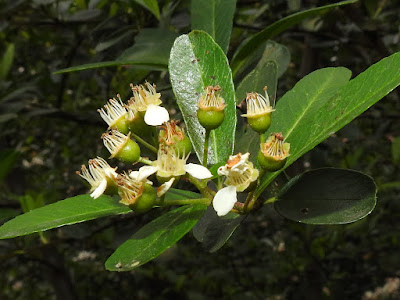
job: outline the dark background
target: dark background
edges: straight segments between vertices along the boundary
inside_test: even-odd
[[[104,263],[113,250],[141,226],[160,214],[156,209],[146,214],[109,217],[24,237],[0,241],[0,299],[400,299],[400,204],[399,200],[400,184],[400,89],[396,90],[294,164],[287,172],[293,175],[306,169],[330,166],[356,169],[372,176],[378,185],[378,204],[373,213],[361,221],[345,226],[307,226],[285,220],[268,207],[248,217],[224,247],[212,255],[204,251],[190,233],[157,259],[131,272],[117,273],[105,271]],[[0,2],[0,56],[13,44],[16,50],[9,71],[0,78],[0,222],[30,209],[86,192],[88,188],[75,172],[93,156],[108,156],[99,137],[106,128],[96,110],[118,92],[126,98],[129,94],[129,83],[155,82],[162,92],[163,98],[172,115],[178,118],[167,72],[130,66],[112,67],[55,75],[56,70],[85,63],[113,60],[134,43],[134,38],[144,28],[165,28],[182,34],[190,30],[190,1],[158,1],[163,14],[160,22],[148,11],[134,1],[22,1],[4,1]],[[400,28],[400,1],[366,0],[336,9],[321,17],[309,19],[277,36],[274,40],[288,47],[291,53],[291,64],[278,83],[278,99],[302,77],[316,69],[331,66],[346,66],[355,76],[379,60],[399,50]],[[252,1],[238,0],[228,59],[243,40],[283,17],[295,12],[331,3],[327,1]]]

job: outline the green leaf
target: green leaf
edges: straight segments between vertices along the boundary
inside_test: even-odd
[[[289,65],[291,57],[289,49],[285,46],[275,42],[271,40],[268,40],[260,45],[257,50],[250,55],[246,57],[240,69],[237,69],[235,73],[233,73],[235,83],[240,81],[243,76],[249,73],[254,69],[258,67],[260,64],[274,61],[277,65],[277,77],[279,78],[286,70]],[[264,76],[268,76],[268,73],[265,72]]]
[[[56,71],[54,74],[61,74],[71,72],[82,71],[92,69],[107,67],[111,67],[127,65],[135,65],[148,68],[154,70],[165,70],[166,66],[163,65],[143,63],[138,61],[120,61],[117,60],[113,61],[105,61],[86,64],[67,68]]]
[[[143,227],[117,249],[108,259],[105,264],[106,269],[112,271],[128,271],[140,266],[153,259],[159,255],[178,241],[195,225],[206,209],[205,205],[198,204],[196,205],[186,205],[171,211],[154,220]]]
[[[233,21],[236,5],[236,0],[191,0],[191,30],[202,30],[208,33],[219,45],[224,51],[226,53],[228,49],[232,30]]]
[[[278,213],[289,219],[303,223],[320,225],[329,224],[344,224],[353,222],[359,220],[372,212],[376,204],[376,186],[372,178],[358,171],[344,169],[324,168],[306,172],[293,178],[282,189],[278,195],[274,206]]]
[[[9,72],[13,62],[15,49],[15,45],[13,44],[9,44],[6,49],[1,60],[0,67],[0,79],[1,79],[5,80]]]
[[[154,70],[164,70],[168,68],[168,63],[170,51],[175,39],[178,35],[175,33],[165,29],[156,28],[150,28],[146,29],[142,29],[135,39],[135,43],[132,47],[128,48],[114,61],[105,61],[75,66],[57,71],[56,74],[78,71],[104,67],[111,67],[125,65],[133,65]]]
[[[246,41],[239,47],[234,56],[231,64],[233,73],[236,74],[237,70],[241,67],[247,57],[257,50],[260,45],[267,40],[270,39],[291,27],[297,24],[303,20],[311,16],[321,15],[327,12],[333,8],[354,3],[358,0],[351,0],[349,1],[344,1],[308,10],[293,14],[282,19],[272,24],[263,30],[256,34]]]
[[[244,220],[245,216],[230,212],[226,215],[222,217],[218,217],[216,213],[212,207],[208,207],[207,211],[193,229],[193,234],[198,241],[202,243],[203,247],[208,251],[212,253],[215,252],[223,246],[229,239],[233,233],[240,224]]]
[[[246,94],[250,92],[256,92],[262,95],[265,95],[264,87],[268,87],[267,92],[271,101],[273,106],[273,101],[275,97],[277,85],[277,65],[274,61],[266,60],[262,59],[257,65],[241,82],[236,90],[236,94],[237,104],[246,98]]]
[[[132,211],[128,207],[117,202],[117,200],[104,195],[95,200],[87,194],[66,199],[31,211],[15,218],[9,221],[0,227],[0,239],[10,238],[25,235],[58,227],[77,223],[109,215],[122,214]]]
[[[212,164],[221,161],[226,161],[233,151],[235,135],[236,121],[236,110],[234,89],[231,72],[228,63],[227,59],[221,48],[217,45],[207,33],[200,31],[193,31],[187,35],[183,35],[177,38],[171,50],[169,69],[170,73],[172,86],[179,106],[186,124],[188,134],[192,142],[195,152],[201,162],[203,158],[204,132],[204,128],[200,125],[196,116],[198,101],[205,87],[211,85],[218,85],[222,88],[221,93],[227,105],[225,111],[225,118],[223,123],[218,129],[211,131],[209,153],[209,163]]]
[[[272,124],[268,131],[267,136],[271,133],[282,132],[285,140],[291,144],[290,155],[285,166],[287,167],[305,153],[317,145],[314,139],[320,132],[324,132],[327,138],[332,132],[325,132],[326,127],[325,124],[332,121],[324,120],[329,112],[320,108],[325,104],[330,101],[333,95],[343,86],[347,83],[352,73],[346,68],[341,67],[337,68],[329,68],[321,69],[311,73],[298,82],[293,89],[288,92],[277,102],[276,111],[272,113]],[[265,176],[259,189],[260,190],[264,189],[281,171],[269,173]]]
[[[350,122],[390,92],[400,84],[400,51],[381,60],[340,88],[330,99],[326,99],[326,92],[318,96],[318,90],[312,89],[312,86],[327,86],[317,78],[310,82],[311,76],[315,76],[325,69],[317,71],[309,75],[299,82],[292,91],[288,92],[279,102],[273,115],[273,122],[270,132],[277,132],[282,131],[287,141],[291,143],[291,155],[288,159],[286,167],[338,130]],[[295,99],[301,99],[308,103],[316,97],[322,98],[322,102],[318,101],[317,105],[310,103],[308,111],[303,113]],[[265,176],[258,192],[263,190],[280,172],[276,172]],[[336,85],[344,82],[348,71],[344,70],[338,73],[334,79]],[[308,85],[309,91],[305,89]],[[281,123],[276,121],[281,119]],[[286,96],[287,100],[283,101]]]
[[[160,12],[158,4],[156,0],[133,0],[148,10],[159,20],[160,20]]]

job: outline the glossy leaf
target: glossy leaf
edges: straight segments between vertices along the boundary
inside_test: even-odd
[[[10,238],[47,230],[65,225],[73,224],[109,215],[121,214],[130,212],[129,207],[121,204],[115,199],[104,195],[95,200],[87,194],[65,199],[31,211],[27,213],[20,215],[4,224],[0,229],[0,239]]]
[[[178,241],[195,225],[206,209],[205,205],[198,204],[196,205],[186,205],[171,211],[154,220],[143,227],[117,249],[108,259],[105,264],[106,269],[112,271],[128,271],[140,266],[153,259],[159,255]]]
[[[311,73],[298,82],[293,89],[286,93],[276,104],[276,111],[272,113],[272,124],[266,135],[277,132],[282,132],[285,140],[291,144],[290,155],[287,160],[286,167],[312,148],[316,145],[311,143],[315,134],[324,129],[321,124],[322,117],[327,113],[319,111],[324,103],[328,102],[337,91],[347,83],[352,73],[346,68],[340,67],[338,68],[329,68],[321,69]],[[280,173],[280,171],[266,174],[261,185],[261,189],[265,188],[268,183]],[[314,131],[309,130],[314,127]]]
[[[368,215],[374,208],[376,204],[376,186],[372,178],[360,172],[344,169],[324,168],[306,172],[297,176],[288,182],[282,189],[278,195],[274,206],[278,213],[287,218],[296,221],[309,224],[344,224],[356,221]]]
[[[205,87],[210,85],[214,86],[218,84],[221,88],[221,94],[225,100],[227,106],[225,110],[225,118],[223,123],[218,129],[211,131],[209,154],[209,165],[221,161],[226,161],[233,151],[235,135],[236,121],[236,110],[234,89],[230,70],[227,59],[221,48],[218,46],[208,34],[202,31],[194,31],[187,35],[183,35],[177,38],[171,50],[169,69],[170,73],[172,86],[179,106],[186,124],[187,132],[192,142],[195,151],[200,161],[203,159],[204,129],[199,123],[196,114],[198,101]]]
[[[236,0],[197,0],[195,1],[191,0],[191,30],[202,30],[208,33],[226,53],[229,45],[232,29],[233,21],[236,5]]]
[[[160,20],[160,12],[158,4],[156,0],[133,0],[148,10],[159,20]]]
[[[233,233],[240,224],[244,220],[245,216],[230,212],[226,215],[222,217],[218,217],[216,213],[212,207],[209,207],[204,215],[196,225],[193,230],[193,234],[198,241],[201,242],[204,249],[212,253],[215,252],[223,246],[229,239]]]
[[[317,70],[304,78],[278,102],[276,111],[273,116],[273,123],[270,132],[283,132],[287,141],[291,143],[291,155],[288,159],[286,167],[348,123],[386,95],[400,84],[400,51],[378,62],[343,86],[331,97],[327,97],[340,83],[344,83],[347,71],[342,68]],[[258,193],[264,189],[280,172],[275,172],[265,176],[259,189]],[[307,110],[302,110],[298,105],[304,101]],[[330,79],[326,78],[330,71],[337,74]],[[330,87],[327,91],[322,92],[321,86]],[[336,81],[332,87],[326,81]],[[314,99],[321,99],[313,105]],[[326,80],[322,81],[319,75],[323,76]],[[316,90],[311,88],[319,86]]]
[[[267,27],[244,42],[238,49],[234,56],[231,64],[233,73],[236,74],[237,70],[241,67],[245,60],[247,56],[251,55],[255,51],[267,40],[271,39],[275,36],[286,30],[291,27],[297,24],[303,20],[311,16],[321,15],[325,13],[334,8],[345,5],[351,4],[357,2],[357,0],[351,0],[349,1],[344,1],[308,10],[296,13],[281,19]]]

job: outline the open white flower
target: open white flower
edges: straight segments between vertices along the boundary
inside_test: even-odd
[[[218,191],[213,200],[213,206],[218,216],[224,216],[232,209],[237,201],[237,192],[243,192],[249,187],[251,183],[255,182],[259,176],[259,172],[248,159],[250,154],[249,153],[243,154],[239,153],[238,155],[230,156],[226,164],[218,169],[218,175],[227,177],[224,183],[227,186]]]
[[[139,85],[134,86],[133,84],[130,85],[133,93],[133,96],[129,102],[129,106],[136,111],[141,112],[145,112],[144,116],[144,120],[146,124],[153,126],[161,125],[169,120],[169,114],[167,110],[163,107],[159,106],[162,102],[160,98],[161,94],[156,92],[156,86],[146,82],[145,86]]]
[[[192,163],[186,164],[189,155],[181,157],[180,155],[176,153],[175,149],[171,147],[160,147],[158,151],[158,155],[157,160],[153,162],[153,165],[149,166],[144,166],[140,168],[137,177],[138,180],[142,180],[155,173],[158,177],[159,181],[164,182],[162,187],[160,187],[158,192],[164,194],[170,187],[175,179],[179,179],[179,177],[187,173],[196,178],[201,180],[213,177],[211,173],[206,167]]]
[[[91,186],[90,192],[93,192],[89,195],[95,199],[101,196],[105,192],[107,188],[115,188],[116,186],[115,182],[118,175],[115,171],[118,168],[112,168],[102,157],[97,157],[97,158],[89,160],[88,164],[88,168],[82,164],[81,171],[77,171],[77,174],[83,178],[88,181]]]

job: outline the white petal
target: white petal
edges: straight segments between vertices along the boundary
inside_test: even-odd
[[[152,182],[148,180],[143,180],[147,178],[146,176],[142,177],[144,176],[138,171],[132,171],[129,173],[129,177],[137,181],[141,181],[147,183],[151,185],[153,185],[153,182]],[[142,173],[145,175],[147,174]],[[139,180],[140,179],[142,180]]]
[[[139,172],[140,171],[132,171],[129,173],[129,177],[135,180],[140,181],[138,180]]]
[[[147,109],[144,118],[145,123],[149,125],[154,126],[161,125],[169,120],[169,114],[167,110],[163,107],[151,104],[147,106]]]
[[[237,200],[236,187],[232,186],[228,186],[218,191],[214,198],[213,202],[213,206],[218,216],[223,216],[227,214],[234,206],[234,205]]]
[[[153,166],[144,166],[140,168],[137,175],[135,174],[137,173],[132,174],[133,172],[131,172],[130,176],[130,177],[138,181],[143,181],[143,179],[145,179],[156,172],[157,172],[158,168],[159,167]],[[132,176],[136,176],[136,178],[134,177],[132,177]]]
[[[184,166],[185,171],[194,177],[198,179],[202,179],[211,178],[212,176],[211,172],[205,167],[197,164],[190,163]]]
[[[104,171],[105,175],[112,179],[117,177],[119,175],[114,171],[118,168],[108,168],[104,169]]]
[[[166,193],[172,185],[175,179],[176,178],[171,178],[171,179],[163,184],[158,188],[157,189],[157,196],[160,197]]]
[[[90,195],[92,198],[96,199],[102,195],[106,189],[107,187],[107,180],[105,177],[101,182]]]

